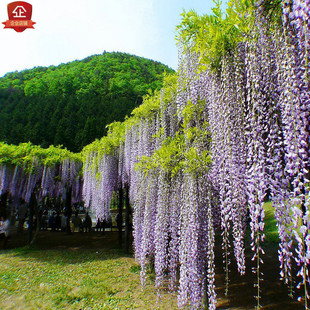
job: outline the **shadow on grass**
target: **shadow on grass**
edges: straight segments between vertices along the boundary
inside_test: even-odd
[[[105,261],[110,260],[114,262],[120,258],[132,257],[132,255],[125,254],[124,251],[118,248],[118,232],[107,232],[103,235],[95,232],[89,233],[75,233],[71,235],[59,232],[41,232],[36,244],[33,248],[21,247],[14,247],[14,245],[25,244],[25,235],[10,243],[11,249],[5,252],[26,259],[32,259],[39,262],[45,262],[57,267],[60,266],[76,265],[90,262]],[[256,289],[253,285],[256,275],[252,273],[252,267],[255,267],[255,263],[251,259],[253,255],[250,246],[250,231],[247,229],[245,240],[245,245],[246,264],[247,268],[244,276],[239,275],[233,255],[230,256],[231,262],[229,278],[230,278],[228,296],[224,296],[225,286],[225,275],[223,271],[221,248],[221,238],[220,234],[216,234],[216,290],[218,297],[218,305],[217,309],[237,309],[239,310],[254,309],[255,305],[255,301],[254,297],[257,293]],[[267,205],[265,222],[266,224],[266,239],[263,245],[264,250],[266,253],[263,257],[264,263],[261,267],[264,274],[264,280],[261,284],[261,293],[262,297],[261,301],[262,309],[269,310],[277,310],[304,309],[304,306],[296,301],[297,293],[293,301],[288,296],[288,291],[286,286],[279,280],[278,241],[277,229],[272,207]],[[131,265],[128,269],[133,274],[139,274],[141,268],[137,265]],[[116,263],[112,263],[110,268],[120,268]]]
[[[223,270],[223,261],[221,245],[221,236],[217,233],[216,238],[217,244],[215,248],[216,272],[216,279],[215,283],[218,300],[217,310],[231,309],[240,310],[254,309],[257,304],[255,297],[257,294],[257,288],[253,286],[257,278],[256,274],[252,273],[252,268],[255,267],[256,261],[252,261],[253,253],[250,246],[251,240],[249,227],[247,227],[245,238],[245,248],[246,270],[245,275],[241,276],[237,270],[237,264],[232,252],[230,256],[231,261],[229,275],[229,286],[228,295],[225,297],[225,274]],[[280,266],[278,258],[278,236],[276,224],[272,210],[267,210],[266,215],[265,222],[268,227],[265,230],[266,238],[262,246],[266,254],[262,255],[263,263],[260,267],[263,274],[263,280],[260,285],[261,287],[261,298],[260,303],[263,310],[298,310],[304,309],[304,305],[296,300],[300,293],[296,292],[293,301],[288,295],[289,289],[280,279]]]
[[[56,232],[44,231],[40,233],[36,242],[33,246],[23,246],[27,243],[27,238],[26,234],[12,236],[7,250],[1,252],[4,253],[10,253],[11,255],[34,259],[43,262],[62,265],[67,264],[79,264],[87,262],[109,260],[117,259],[123,257],[132,257],[132,254],[128,254],[122,249],[118,248],[118,237],[117,232],[107,232],[104,234],[96,232],[86,233],[73,233],[69,235],[64,232]]]

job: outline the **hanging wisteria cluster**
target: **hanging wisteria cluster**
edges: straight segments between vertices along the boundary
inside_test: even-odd
[[[310,1],[283,0],[280,8],[282,21],[271,22],[267,2],[263,1],[248,10],[255,20],[248,32],[230,46],[226,40],[219,58],[213,57],[214,66],[204,66],[204,60],[208,51],[199,48],[203,38],[207,40],[205,28],[207,21],[214,27],[214,19],[199,18],[192,12],[185,21],[196,18],[197,27],[182,27],[181,32],[187,29],[188,38],[181,35],[179,45],[179,68],[177,77],[167,77],[162,91],[146,99],[144,104],[134,112],[133,117],[124,122],[122,138],[118,140],[112,152],[101,151],[100,147],[89,152],[84,163],[84,180],[83,195],[86,206],[91,205],[99,217],[109,216],[109,204],[115,190],[128,186],[130,202],[134,209],[133,228],[135,257],[141,265],[141,282],[145,283],[147,269],[150,265],[156,272],[155,284],[158,289],[168,282],[170,290],[178,290],[178,301],[181,308],[201,309],[206,304],[211,310],[216,308],[214,251],[216,232],[220,233],[227,295],[229,287],[229,271],[234,261],[241,276],[245,273],[245,234],[248,221],[250,229],[252,257],[255,267],[257,295],[257,309],[261,308],[261,264],[264,258],[264,204],[267,199],[272,199],[279,232],[279,258],[281,270],[280,277],[291,286],[293,276],[297,276],[299,291],[307,310],[309,302],[310,229],[309,176],[310,169],[309,158],[310,129],[309,62]],[[294,263],[298,269],[297,275],[293,274]],[[225,32],[222,37],[229,38]]]
[[[8,154],[6,154],[7,158],[6,161],[0,164],[0,195],[8,192],[12,199],[17,200],[22,199],[29,203],[32,192],[35,192],[39,200],[45,197],[58,197],[65,199],[67,191],[71,189],[72,203],[81,202],[82,200],[82,180],[80,174],[82,166],[82,161],[67,157],[63,159],[58,158],[51,163],[43,163],[41,156],[33,156],[30,163],[23,163],[23,158],[28,155],[31,153],[31,147],[30,149],[29,154],[27,152],[21,157],[10,160]],[[25,146],[21,144],[20,146],[11,146],[12,150],[12,154],[18,152],[18,148],[25,148]],[[9,149],[10,145],[5,147]]]
[[[279,234],[279,251],[280,277],[291,289],[297,279],[298,297],[309,310],[310,262],[310,150],[310,0],[254,1],[232,1],[228,3],[227,17],[222,16],[218,5],[213,11],[214,15],[200,17],[194,12],[186,13],[179,29],[179,66],[177,75],[165,77],[162,90],[144,98],[144,103],[133,111],[133,115],[122,123],[111,124],[108,135],[83,149],[83,198],[86,208],[90,208],[97,218],[108,220],[110,216],[110,205],[118,190],[122,196],[122,189],[128,189],[129,201],[133,208],[133,229],[135,258],[141,264],[141,284],[145,284],[148,268],[152,268],[156,275],[155,285],[159,296],[163,285],[178,293],[179,308],[196,309],[216,309],[215,274],[215,240],[219,238],[225,276],[225,294],[229,294],[229,272],[234,263],[242,276],[246,270],[245,239],[247,224],[250,230],[250,248],[254,266],[257,309],[261,308],[262,278],[261,265],[264,259],[265,219],[264,204],[268,198],[272,201]],[[72,192],[73,203],[79,201],[81,194],[80,161],[67,155],[51,161],[19,151],[21,160],[8,160],[8,147],[2,143],[0,162],[0,194],[7,192],[13,197],[29,200],[34,190],[41,196],[64,197],[69,188]],[[27,158],[27,164],[22,163]]]
[[[84,180],[83,185],[83,199],[85,208],[90,208],[92,212],[96,215],[96,217],[104,220],[108,220],[110,213],[110,205],[113,194],[116,188],[118,177],[118,164],[117,157],[112,154],[104,154],[99,157],[97,153],[93,152],[88,154],[83,167],[83,176]]]

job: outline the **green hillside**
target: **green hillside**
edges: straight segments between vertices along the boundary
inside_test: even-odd
[[[20,72],[9,73],[0,79],[0,141],[14,144],[31,141],[32,143],[46,147],[50,145],[63,145],[72,151],[80,151],[84,146],[106,134],[106,125],[116,121],[122,121],[126,115],[130,114],[133,109],[142,103],[142,96],[161,87],[164,72],[170,73],[174,71],[163,64],[151,60],[123,53],[104,53],[100,55],[91,56],[81,61],[75,61],[57,66],[40,67]]]

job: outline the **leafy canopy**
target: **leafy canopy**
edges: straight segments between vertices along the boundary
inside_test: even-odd
[[[19,166],[23,167],[26,172],[30,172],[33,167],[34,162],[38,165],[52,166],[56,164],[60,164],[67,159],[69,159],[82,162],[82,158],[80,154],[76,154],[69,151],[61,146],[51,146],[46,149],[44,149],[29,142],[27,143],[22,143],[18,145],[10,145],[0,141],[0,165],[5,165],[7,164],[15,166]]]
[[[144,95],[151,94],[162,87],[162,80],[165,73],[174,73],[172,69],[158,62],[123,53],[104,53],[100,55],[95,55],[80,61],[75,61],[57,66],[51,66],[47,68],[39,67],[33,69],[10,73],[0,79],[0,140],[12,144],[17,144],[30,141],[45,148],[51,145],[63,145],[71,151],[78,152],[85,146],[108,133],[107,125],[116,121],[123,121],[132,110],[140,105]]]

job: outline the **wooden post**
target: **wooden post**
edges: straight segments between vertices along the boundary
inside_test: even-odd
[[[131,208],[129,202],[129,188],[128,183],[125,187],[125,192],[126,190],[125,197],[125,212],[126,210],[125,217],[125,252],[128,253],[129,253],[129,241],[131,230],[131,225],[130,218]]]
[[[32,192],[29,204],[29,208],[28,225],[28,245],[30,245],[32,240],[33,224],[33,213],[36,202],[37,203],[35,194],[36,193]]]
[[[36,218],[36,229],[34,235],[29,244],[30,246],[34,244],[36,240],[40,230],[40,224],[39,211],[39,207],[38,202],[35,194],[35,203],[33,205],[33,214],[35,214]]]
[[[121,249],[122,245],[122,226],[123,218],[122,214],[123,210],[123,191],[122,186],[119,190],[118,208],[117,220],[118,232],[118,236],[119,246]]]
[[[71,229],[70,223],[72,214],[72,204],[71,206],[72,198],[72,187],[70,187],[66,192],[66,199],[65,203],[66,207],[66,211],[65,214],[67,218],[66,220],[67,224],[66,230],[68,234],[72,234]]]
[[[8,196],[8,192],[6,192],[2,194],[0,198],[0,215],[3,215],[5,213],[7,204]]]

